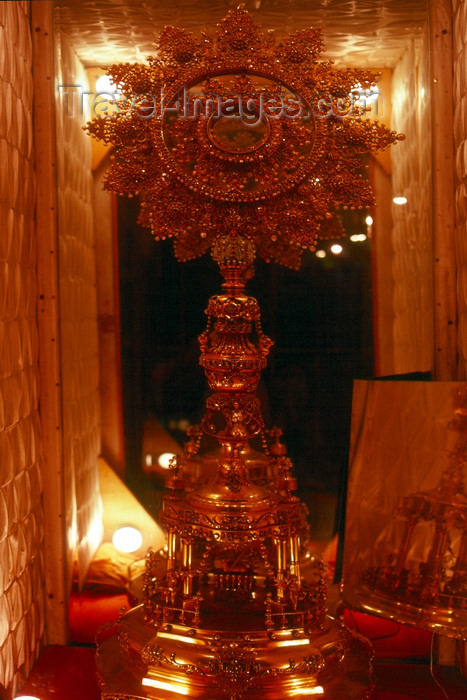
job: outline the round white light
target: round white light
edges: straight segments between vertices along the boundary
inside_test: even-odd
[[[110,76],[106,75],[102,75],[97,79],[96,84],[96,93],[110,97],[116,97],[119,93],[118,87],[112,82]]]
[[[25,696],[18,696],[13,700],[41,700],[36,696],[32,696],[29,695]]]
[[[361,242],[367,240],[367,236],[364,234],[354,234],[350,236],[350,241],[355,242]]]
[[[326,252],[324,250],[320,249],[321,250],[317,250],[315,254],[317,258],[325,258],[326,256]]]
[[[397,196],[393,198],[393,202],[397,205],[403,205],[407,203],[407,198],[403,196]]]
[[[379,91],[378,86],[374,85],[367,89],[362,88],[361,84],[357,83],[356,85],[352,87],[351,92],[352,95],[358,104],[362,104],[364,106],[369,106],[378,99],[379,95]]]
[[[170,465],[170,461],[175,457],[174,453],[165,452],[167,453],[162,453],[158,458],[158,465],[163,469],[169,469]]]
[[[365,220],[365,222],[367,226],[371,226],[373,223],[373,218],[370,216],[372,215],[368,215]]]
[[[343,247],[339,244],[333,244],[330,249],[331,251],[334,255],[338,255],[342,253],[343,249]]]
[[[135,527],[122,527],[115,531],[112,540],[114,547],[123,553],[133,553],[141,547],[143,540],[142,534]]]

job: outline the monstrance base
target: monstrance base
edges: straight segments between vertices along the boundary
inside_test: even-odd
[[[381,592],[364,585],[352,587],[345,586],[343,594],[345,605],[353,610],[395,621],[401,624],[406,624],[430,631],[449,637],[463,640],[467,639],[467,600],[465,596],[461,600],[462,608],[451,603],[459,603],[460,597],[446,594],[440,594],[437,605],[422,602],[420,594],[418,598],[418,604],[407,596]]]
[[[222,618],[217,618],[217,629],[193,628],[179,624],[163,623],[158,627],[146,621],[143,605],[124,614],[112,630],[101,633],[96,660],[102,689],[102,700],[166,700],[185,696],[207,700],[229,698],[281,700],[315,695],[330,700],[370,700],[374,695],[371,661],[372,651],[370,643],[327,616],[322,630],[292,629],[263,630],[253,629],[249,633],[249,619],[239,619],[239,630],[220,630]]]

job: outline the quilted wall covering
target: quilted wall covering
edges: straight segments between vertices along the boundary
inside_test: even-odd
[[[404,195],[408,200],[406,205],[393,205],[393,225],[392,242],[393,250],[392,269],[394,281],[394,297],[392,301],[395,319],[393,331],[394,353],[394,373],[406,373],[414,371],[429,371],[433,365],[433,252],[431,206],[431,174],[432,170],[429,43],[429,39],[426,34],[418,48],[412,43],[394,69],[392,87],[392,128],[406,135],[406,139],[397,145],[397,152],[392,152],[393,176],[393,196]]]
[[[467,353],[467,2],[463,0],[453,0],[454,21],[453,44],[454,78],[454,138],[456,154],[455,174],[456,178],[456,213],[455,236],[458,276],[458,306],[459,320],[458,341],[459,363],[459,379],[465,379],[466,375]]]
[[[35,187],[32,118],[33,93],[32,70],[32,49],[29,22],[29,2],[1,2],[0,7],[0,351],[0,687],[15,691],[29,672],[40,648],[44,632],[43,573],[43,523],[41,473],[41,444],[38,402],[39,393],[38,338],[36,311],[36,246],[34,217]]]
[[[60,361],[63,465],[51,463],[54,476],[44,472],[41,400],[45,388],[40,386],[39,360],[48,362],[47,347],[40,347],[37,315],[38,255],[45,242],[38,239],[35,217],[36,189],[33,117],[34,94],[33,81],[34,55],[28,2],[0,3],[0,220],[2,224],[0,245],[0,696],[16,694],[46,639],[47,627],[44,599],[44,505],[49,499],[48,488],[65,492],[67,572],[70,585],[75,559],[81,581],[102,533],[98,470],[100,436],[95,258],[91,201],[92,191],[90,144],[81,127],[85,118],[64,116],[59,91],[55,91],[57,99],[56,128],[58,219],[55,211],[51,211],[50,229],[57,227],[59,258]],[[56,81],[73,83],[83,79],[82,67],[68,44],[56,37]],[[61,538],[60,528],[54,528],[47,536]],[[52,564],[58,570],[63,563],[58,560]],[[47,121],[46,128],[53,131],[53,124]]]
[[[68,105],[59,86],[87,85],[84,70],[71,45],[63,34],[57,33],[55,37],[56,64],[57,128],[57,184],[58,208],[60,328],[63,440],[68,574],[70,579],[73,571],[73,561],[76,557],[80,583],[84,580],[89,563],[100,542],[102,533],[100,496],[98,478],[98,458],[100,450],[99,362],[95,250],[92,204],[91,146],[89,138],[82,129],[87,117],[81,113],[76,89],[68,89]]]

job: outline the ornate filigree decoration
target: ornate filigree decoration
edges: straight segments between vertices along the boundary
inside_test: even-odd
[[[178,534],[185,536],[195,535],[205,537],[211,537],[228,541],[232,539],[243,538],[249,540],[267,537],[273,531],[277,534],[285,537],[294,535],[299,532],[303,524],[303,514],[300,502],[295,498],[294,501],[282,510],[276,513],[271,513],[271,507],[260,511],[257,515],[252,514],[233,515],[221,514],[208,515],[197,511],[185,505],[183,501],[179,503],[167,502],[162,515],[164,525],[175,529]]]
[[[324,661],[323,656],[319,653],[305,657],[302,662],[297,662],[293,659],[289,659],[289,666],[284,668],[268,668],[263,670],[262,675],[269,675],[276,677],[285,675],[300,674],[314,675],[318,673],[320,669],[324,667]]]
[[[209,663],[209,670],[214,676],[220,689],[232,698],[240,698],[248,687],[260,673],[260,664],[256,661],[254,651],[247,647],[242,646],[232,641],[231,643],[222,645],[214,650],[215,656]]]
[[[320,28],[298,31],[277,44],[271,32],[263,33],[246,10],[241,7],[228,13],[213,36],[196,37],[184,30],[168,27],[161,32],[157,44],[157,57],[149,57],[147,64],[112,65],[107,71],[122,92],[109,115],[98,117],[86,127],[91,135],[115,146],[115,156],[105,186],[118,194],[141,197],[140,223],[150,228],[156,239],[174,238],[175,256],[181,261],[200,256],[212,246],[220,231],[239,229],[253,240],[260,257],[298,268],[304,249],[313,249],[318,238],[342,236],[342,227],[336,212],[341,208],[362,208],[374,204],[361,156],[388,147],[401,137],[377,121],[368,120],[358,94],[374,85],[378,76],[361,69],[334,70],[331,62],[318,60],[324,46]]]
[[[199,674],[204,676],[206,673],[204,669],[193,664],[180,663],[176,659],[176,654],[173,653],[167,656],[164,650],[160,645],[152,644],[148,644],[143,650],[141,655],[143,660],[148,666],[165,664],[182,672],[188,675],[193,674]]]
[[[229,12],[214,36],[197,38],[177,28],[165,28],[158,41],[158,58],[148,58],[148,65],[114,66],[108,70],[123,92],[113,114],[89,124],[88,132],[115,145],[115,158],[105,186],[119,193],[142,197],[141,222],[149,225],[157,239],[172,237],[179,261],[194,257],[210,248],[224,278],[221,293],[209,299],[207,330],[200,336],[201,360],[211,391],[199,429],[193,431],[185,453],[173,459],[166,483],[162,521],[167,530],[167,550],[163,557],[153,553],[147,557],[143,585],[143,608],[128,613],[129,627],[139,641],[125,655],[129,664],[136,648],[156,687],[181,672],[189,689],[216,684],[221,694],[240,699],[254,686],[267,697],[286,696],[290,687],[308,689],[335,682],[334,670],[348,690],[347,666],[339,663],[342,629],[331,632],[326,613],[326,588],[322,565],[306,562],[307,575],[302,577],[300,539],[304,529],[304,515],[279,432],[268,450],[257,386],[272,342],[262,331],[258,303],[244,292],[256,255],[298,267],[303,249],[312,248],[316,237],[340,233],[334,208],[367,206],[373,199],[367,182],[362,179],[360,155],[395,142],[396,136],[378,123],[367,121],[351,98],[354,84],[369,87],[375,76],[364,71],[333,71],[330,62],[320,62],[321,31],[313,29],[297,33],[277,45],[271,33],[263,34],[243,8]],[[208,481],[196,483],[184,472],[198,460],[202,435],[219,441],[215,467]],[[250,439],[261,436],[271,478],[266,484],[254,484],[245,463]],[[366,686],[369,660],[349,651],[359,688]],[[299,644],[300,658],[289,658],[289,647]],[[155,94],[164,98],[164,110],[155,110]],[[322,114],[327,92],[330,97],[328,114]],[[126,652],[127,637],[121,636],[121,647]]]
[[[306,657],[298,663],[293,659],[289,659],[289,665],[280,668],[272,667],[261,667],[257,660],[253,649],[243,642],[230,642],[221,644],[214,648],[214,657],[209,663],[209,670],[214,676],[220,689],[232,698],[241,697],[247,689],[255,686],[255,681],[268,676],[275,678],[282,676],[301,674],[316,675],[324,665],[324,660],[321,654],[317,653]]]

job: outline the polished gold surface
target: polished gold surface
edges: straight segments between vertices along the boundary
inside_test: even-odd
[[[380,124],[366,119],[365,109],[354,96],[356,84],[369,89],[376,76],[358,69],[333,70],[328,62],[318,61],[323,43],[320,29],[303,30],[276,43],[271,33],[262,33],[242,6],[222,19],[214,36],[198,36],[167,26],[158,38],[157,55],[145,64],[114,66],[109,70],[125,96],[110,113],[88,125],[89,133],[115,145],[115,158],[105,185],[119,194],[139,195],[143,202],[140,222],[149,226],[157,239],[173,237],[176,257],[184,261],[210,249],[224,279],[221,293],[208,300],[206,330],[200,335],[201,362],[211,391],[200,427],[192,429],[185,451],[174,459],[167,480],[162,519],[167,532],[167,550],[147,554],[142,605],[123,616],[113,630],[99,638],[98,660],[104,699],[193,697],[272,698],[318,696],[347,700],[372,697],[371,646],[327,616],[324,565],[319,559],[304,558],[302,541],[307,537],[304,513],[278,429],[266,432],[256,389],[272,343],[262,330],[258,302],[244,292],[257,254],[296,268],[304,248],[313,248],[315,237],[341,233],[336,207],[364,207],[373,201],[369,185],[362,177],[359,156],[390,145],[400,138]],[[203,474],[203,443],[207,439],[219,443],[207,474]],[[252,479],[251,444],[257,438],[263,447],[258,474]],[[149,101],[163,87],[169,108],[146,113]],[[213,106],[218,100],[232,108],[215,115]],[[326,109],[323,90],[330,99]]]
[[[368,643],[358,636],[350,634],[341,624],[327,617],[322,629],[313,632],[298,628],[279,629],[272,631],[247,628],[247,619],[238,622],[237,628],[229,631],[194,627],[170,623],[161,626],[156,634],[153,626],[147,623],[143,609],[139,607],[132,610],[120,619],[113,634],[100,643],[97,661],[99,672],[105,678],[103,699],[110,700],[136,698],[164,700],[182,695],[212,700],[222,697],[256,698],[262,696],[273,699],[314,696],[339,699],[371,698],[372,684],[368,679]]]
[[[204,698],[255,698],[260,693],[272,699],[318,695],[328,698],[372,698],[371,645],[327,616],[324,565],[319,559],[306,560],[306,577],[302,576],[300,538],[304,531],[303,508],[292,492],[296,485],[277,429],[267,440],[255,391],[271,341],[262,333],[256,301],[244,294],[244,273],[250,268],[252,249],[237,233],[220,235],[213,253],[224,276],[223,294],[211,298],[208,307],[208,330],[200,337],[201,359],[212,391],[202,423],[202,435],[193,430],[186,451],[177,457],[167,479],[169,493],[164,500],[163,522],[167,530],[167,550],[150,552],[147,556],[142,605],[126,613],[111,631],[104,631],[99,639],[97,661],[105,700],[172,698],[181,695]],[[273,482],[254,484],[249,478],[245,460],[249,440],[261,433]],[[216,437],[221,446],[210,479],[196,486],[189,468],[200,453],[203,436]],[[185,464],[190,487],[185,488]]]

